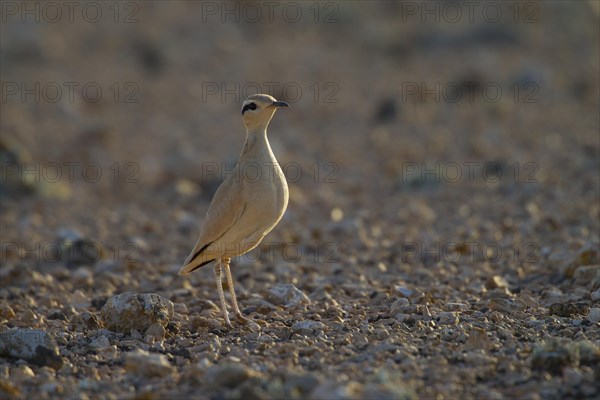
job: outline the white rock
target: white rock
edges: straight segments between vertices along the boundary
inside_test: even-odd
[[[292,284],[279,284],[274,286],[267,291],[267,300],[272,303],[276,305],[283,305],[286,307],[293,307],[299,304],[310,304],[310,300],[306,294],[301,291]]]

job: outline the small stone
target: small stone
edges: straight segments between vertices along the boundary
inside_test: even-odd
[[[400,298],[396,300],[391,304],[389,314],[391,315],[395,315],[404,311],[405,307],[409,306],[410,304],[409,300],[405,298]]]
[[[102,326],[101,322],[95,314],[87,311],[75,315],[71,318],[70,323],[72,330],[76,332],[84,332],[96,330],[100,329]]]
[[[208,383],[213,388],[223,388],[221,387],[233,388],[239,385],[251,377],[257,375],[254,371],[240,364],[227,364],[223,365],[217,365],[209,367],[206,371],[204,377],[204,381]]]
[[[310,304],[310,300],[307,295],[292,284],[279,284],[272,287],[266,292],[266,300],[275,305],[282,305],[286,307],[294,307],[300,304]]]
[[[166,330],[165,329],[162,325],[155,323],[154,323],[146,330],[145,335],[146,340],[145,338],[146,343],[151,344],[155,342],[156,341],[160,341],[164,340],[166,334]],[[147,343],[150,341],[152,343]]]
[[[508,283],[503,277],[497,275],[489,277],[485,284],[486,289],[490,290],[498,288],[508,288]]]
[[[72,275],[72,280],[74,284],[79,287],[84,286],[91,286],[93,283],[93,275],[88,268],[84,267],[80,267],[74,271]]]
[[[469,309],[468,305],[463,303],[455,303],[449,302],[451,303],[446,303],[445,308],[449,311],[465,311]]]
[[[315,335],[322,331],[326,327],[323,323],[318,321],[306,320],[307,321],[302,321],[295,323],[292,327],[292,331],[297,334],[304,335]]]
[[[525,304],[520,301],[515,301],[507,299],[499,298],[492,298],[489,303],[489,307],[492,311],[496,311],[502,313],[508,314],[525,310],[526,307]]]
[[[100,349],[105,348],[110,346],[110,342],[109,340],[106,336],[102,335],[103,336],[100,336],[94,340],[89,344],[89,347],[97,349]]]
[[[590,296],[592,301],[596,301],[600,300],[600,288],[596,290],[592,292],[591,292]]]
[[[101,316],[107,328],[113,331],[129,334],[133,328],[143,333],[153,324],[159,324],[164,328],[173,316],[174,310],[174,306],[172,302],[156,294],[151,293],[141,294],[133,292],[129,292],[111,297],[101,309]]]
[[[34,372],[29,366],[25,365],[20,365],[11,369],[10,378],[15,381],[19,382],[20,381],[27,380],[36,376]]]
[[[163,354],[151,354],[143,350],[137,349],[134,351],[130,352],[125,355],[125,368],[126,372],[132,375],[146,378],[163,377],[173,373],[174,369]]]
[[[396,285],[395,287],[394,285],[394,293],[404,298],[409,298],[413,295],[414,291],[404,286],[400,286]]]
[[[571,317],[575,315],[585,315],[588,313],[589,307],[586,303],[554,303],[549,307],[549,311],[550,315],[556,315],[560,317]]]
[[[60,369],[63,363],[58,347],[54,339],[44,331],[20,328],[14,328],[0,333],[0,356],[7,356],[17,358],[21,358],[39,366],[49,366],[55,369]]]
[[[455,313],[451,312],[441,312],[435,316],[438,323],[444,325],[457,325],[459,321],[458,317]]]
[[[76,290],[73,294],[71,298],[71,304],[74,308],[79,309],[85,309],[89,308],[91,304],[91,300],[80,290]]]
[[[6,303],[2,303],[1,305],[0,303],[0,318],[10,320],[16,317],[15,313],[11,307],[7,304]]]
[[[588,313],[587,318],[590,322],[595,323],[600,322],[600,308],[590,308],[589,312]]]

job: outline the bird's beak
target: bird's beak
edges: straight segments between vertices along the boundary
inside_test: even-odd
[[[276,101],[271,104],[271,107],[288,107],[289,109],[290,105],[286,102],[282,101]]]

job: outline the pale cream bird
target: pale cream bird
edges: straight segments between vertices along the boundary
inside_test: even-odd
[[[266,94],[258,94],[248,97],[244,102],[242,108],[242,118],[246,128],[246,138],[244,146],[233,172],[226,177],[214,195],[208,211],[197,243],[179,271],[181,276],[215,261],[214,272],[222,313],[227,326],[232,327],[228,313],[222,286],[221,271],[225,272],[236,319],[242,324],[250,321],[242,315],[237,303],[230,267],[231,258],[242,255],[256,247],[281,219],[287,207],[289,195],[286,179],[274,155],[267,138],[267,127],[275,112],[280,107],[289,107],[288,103],[276,99]]]

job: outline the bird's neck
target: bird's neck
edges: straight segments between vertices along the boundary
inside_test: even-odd
[[[259,129],[247,130],[246,136],[246,140],[244,146],[241,157],[257,157],[265,153],[272,155],[273,154],[267,138],[266,128]]]

